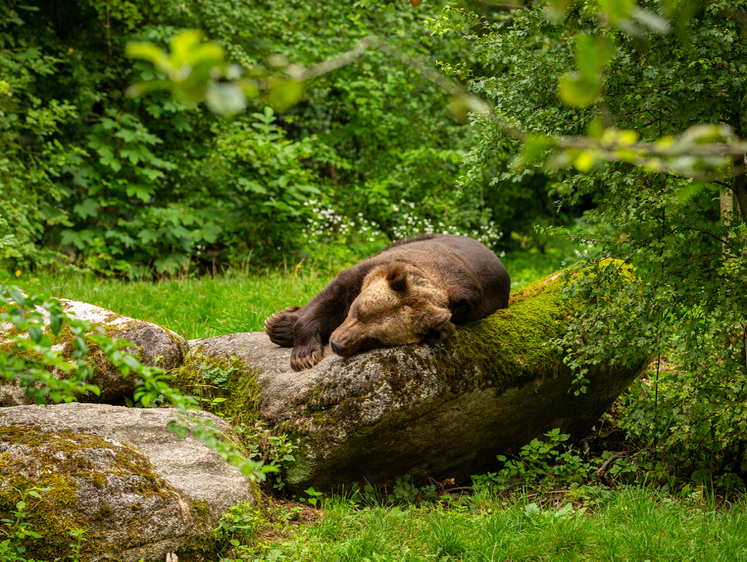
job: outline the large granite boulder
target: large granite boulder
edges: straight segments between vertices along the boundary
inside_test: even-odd
[[[104,308],[86,303],[64,299],[59,299],[66,313],[78,319],[87,321],[94,327],[102,328],[105,335],[113,339],[122,338],[128,340],[133,346],[125,349],[139,357],[144,364],[169,370],[181,364],[187,350],[187,345],[184,339],[173,332],[153,323],[134,319],[117,314]],[[89,382],[99,387],[102,393],[98,396],[88,393],[78,396],[78,401],[112,404],[124,404],[126,398],[131,397],[134,391],[136,380],[134,376],[125,377],[108,360],[105,354],[96,345],[91,345],[91,352],[89,358],[93,365],[93,377]],[[31,402],[24,397],[24,391],[15,384],[0,385],[0,407],[27,404]],[[68,356],[72,351],[73,335],[63,330],[58,336],[59,340],[52,348]],[[0,346],[12,331],[9,326],[0,326]],[[48,324],[48,313],[44,319]]]
[[[295,372],[289,367],[290,349],[274,346],[264,333],[242,333],[190,341],[190,347],[204,357],[223,360],[234,355],[245,365],[244,371],[234,371],[234,378],[242,378],[251,391],[226,395],[224,406],[229,413],[237,408],[255,409],[258,417],[291,436],[299,448],[284,480],[293,492],[312,486],[318,490],[332,490],[358,482],[385,483],[405,474],[423,478],[467,480],[470,476],[496,468],[496,455],[519,450],[524,444],[556,427],[576,440],[584,436],[614,400],[637,377],[649,361],[645,356],[633,368],[596,366],[591,368],[587,393],[577,395],[570,391],[574,376],[563,360],[563,353],[550,343],[566,329],[574,307],[559,298],[559,280],[556,274],[512,295],[510,307],[468,326],[460,326],[454,334],[438,345],[413,345],[370,351],[343,360],[325,349],[325,359],[309,371]],[[186,384],[177,372],[172,379],[177,384]],[[236,380],[232,387],[243,387]]]
[[[70,556],[71,530],[84,530],[81,561],[115,560],[124,562],[163,561],[168,553],[175,552],[183,562],[212,559],[215,538],[213,530],[219,519],[231,506],[245,503],[257,505],[257,493],[252,482],[191,433],[180,439],[166,428],[169,421],[177,419],[177,411],[171,408],[139,409],[105,405],[72,403],[52,406],[21,406],[0,408],[0,518],[9,518],[24,491],[36,489],[39,498],[27,496],[27,522],[43,539],[25,539],[26,558],[41,560],[65,559]],[[190,412],[181,418],[185,424],[200,420],[213,424],[227,440],[236,438],[229,426],[219,418],[203,412]]]

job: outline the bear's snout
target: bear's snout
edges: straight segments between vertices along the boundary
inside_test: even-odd
[[[348,319],[332,333],[329,341],[332,351],[336,354],[344,358],[349,357],[357,351],[366,338],[360,329],[359,324],[354,320]]]
[[[345,350],[344,348],[340,343],[337,338],[333,338],[330,340],[330,344],[333,351],[335,353],[338,355],[343,355]]]
[[[341,335],[341,340],[336,337],[331,337],[330,341],[330,345],[333,352],[341,357],[346,358],[352,355],[357,351],[358,351],[362,342],[362,339],[349,339]]]

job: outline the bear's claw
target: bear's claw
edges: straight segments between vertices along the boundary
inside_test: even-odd
[[[305,370],[311,368],[320,362],[324,359],[323,349],[320,344],[318,348],[312,344],[313,345],[294,348],[291,354],[291,366],[293,370],[298,371]]]

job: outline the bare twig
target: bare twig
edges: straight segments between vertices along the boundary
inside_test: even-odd
[[[188,353],[190,350],[189,341],[187,338],[185,330],[184,330],[175,317],[171,317],[177,325],[181,332],[181,334],[186,344]]]
[[[525,482],[521,481],[520,482],[516,482],[511,484],[505,488],[496,493],[496,498],[501,496],[518,487],[525,484]]]
[[[611,464],[617,460],[623,458],[630,456],[630,453],[624,452],[616,453],[606,460],[596,472],[597,476],[597,480],[603,477]]]

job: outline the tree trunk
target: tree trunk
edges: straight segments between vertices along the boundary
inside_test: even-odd
[[[723,188],[720,193],[720,212],[721,220],[728,229],[734,220],[734,194],[730,188]],[[722,245],[722,252],[725,257],[729,254],[729,244],[725,241]]]
[[[747,175],[745,175],[745,157],[741,155],[733,157],[733,169],[735,174],[734,181],[734,195],[732,198],[731,193],[727,194],[731,200],[729,210],[733,215],[733,200],[735,196],[738,206],[738,212],[743,222],[747,223]],[[727,218],[724,216],[725,206],[725,193],[721,193],[721,204],[722,218]]]

